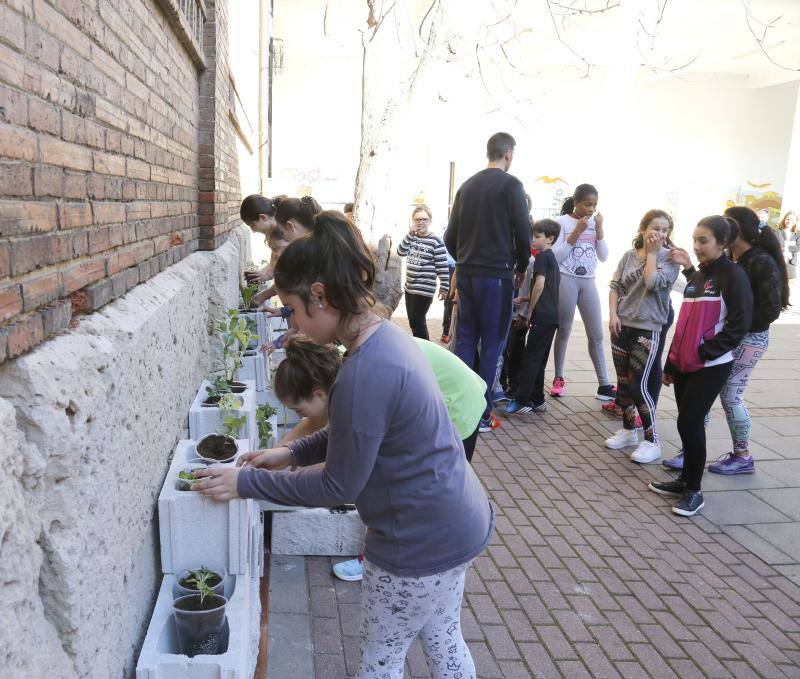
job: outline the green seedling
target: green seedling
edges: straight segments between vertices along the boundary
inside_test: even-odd
[[[219,404],[222,420],[221,434],[237,438],[247,421],[247,414],[239,412],[244,403],[243,398],[235,394],[226,394],[220,399]]]
[[[267,446],[273,434],[272,426],[270,419],[273,415],[277,413],[277,409],[267,404],[262,404],[256,408],[256,423],[258,428],[259,440],[259,445],[263,447]]]
[[[258,291],[258,284],[252,283],[247,285],[239,287],[242,300],[242,309],[248,310],[252,307],[253,299]]]
[[[208,584],[212,577],[219,577],[216,573],[205,567],[198,569],[189,571],[189,577],[185,579],[185,582],[194,586],[198,591],[200,595],[201,606],[207,597],[214,596],[214,592]]]

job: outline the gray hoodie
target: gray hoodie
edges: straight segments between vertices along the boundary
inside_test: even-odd
[[[660,330],[667,320],[669,309],[669,298],[672,287],[679,274],[679,266],[669,259],[670,250],[662,247],[657,256],[657,270],[645,281],[644,274],[646,258],[640,257],[635,249],[631,249],[623,255],[611,280],[610,287],[618,293],[619,297],[617,308],[617,314],[623,326],[653,331]]]

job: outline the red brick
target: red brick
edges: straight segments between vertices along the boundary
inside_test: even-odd
[[[32,188],[32,173],[29,165],[21,162],[0,162],[0,195],[17,196],[29,196],[33,193]]]
[[[83,257],[87,255],[89,251],[88,238],[88,231],[81,229],[72,231],[70,240],[71,250],[71,258],[75,259]]]
[[[9,159],[15,159],[33,161],[38,158],[37,136],[34,132],[0,122],[0,156]]]
[[[42,317],[40,313],[35,313],[12,324],[9,330],[8,337],[7,355],[9,359],[21,355],[42,342],[44,338],[44,326]]]
[[[22,311],[23,306],[20,286],[17,284],[13,284],[0,288],[0,323],[18,314]]]
[[[61,296],[61,287],[60,276],[58,272],[52,270],[52,272],[36,276],[22,283],[22,289],[23,309],[27,312],[49,303],[57,299]]]
[[[98,225],[123,222],[126,218],[126,208],[124,203],[116,202],[93,202],[92,205],[94,219],[94,223]]]
[[[67,168],[86,171],[92,170],[92,151],[79,145],[67,142],[48,136],[42,136],[39,141],[42,162]]]
[[[28,109],[29,127],[39,131],[49,133],[55,135],[59,135],[61,130],[60,111],[54,106],[35,97],[30,97],[28,103]]]
[[[0,204],[0,236],[7,236],[34,233],[42,233],[54,230],[57,224],[56,220],[55,203],[25,200],[2,200]]]
[[[78,264],[62,272],[61,271],[62,283],[64,293],[68,295],[105,276],[105,259],[101,257]]]
[[[125,160],[124,156],[109,153],[99,152],[94,152],[93,156],[94,160],[94,171],[97,173],[110,175],[125,176],[126,173]]]
[[[86,145],[86,123],[85,119],[66,110],[61,112],[62,122],[62,128],[61,137],[66,141],[82,145]]]
[[[66,171],[64,174],[64,180],[63,197],[77,199],[86,199],[88,195],[87,186],[87,179],[88,175],[84,173]]]
[[[127,176],[133,179],[150,180],[150,166],[145,162],[131,158],[127,158]]]
[[[10,268],[12,276],[20,275],[41,267],[48,263],[49,255],[49,249],[48,245],[50,241],[49,236],[37,236],[37,237],[15,240],[10,243]]]
[[[61,167],[47,166],[36,166],[33,173],[34,195],[39,196],[54,196],[59,197],[63,195],[63,177],[64,173]]]
[[[101,227],[93,229],[88,232],[88,254],[93,255],[103,251],[107,250],[111,247],[110,243],[109,230],[109,226],[101,226]]]
[[[62,300],[50,305],[41,310],[45,337],[65,329],[69,326],[72,316],[72,308],[69,300]]]
[[[23,56],[4,45],[0,44],[0,80],[11,85],[22,88],[25,82],[24,72],[25,60]]]
[[[61,46],[56,39],[49,35],[34,23],[29,21],[26,25],[26,38],[25,51],[27,56],[31,59],[55,71],[59,70],[60,62]]]
[[[92,224],[92,215],[91,204],[87,202],[61,202],[59,205],[59,223],[61,229],[70,229],[84,226],[88,226]]]
[[[7,242],[0,242],[0,280],[10,274],[10,243],[6,241]]]
[[[65,21],[63,15],[55,9],[51,7],[43,0],[34,0],[34,10],[37,23],[60,42],[69,46],[85,58],[89,58],[91,53],[91,40],[76,26],[69,21]]]
[[[0,112],[0,120],[8,123],[23,126],[27,126],[28,120],[27,99],[26,95],[18,90],[8,87],[4,85],[0,85]]]
[[[37,95],[42,99],[69,110],[76,110],[78,105],[78,97],[76,89],[73,84],[35,63],[30,61],[25,61],[25,68],[24,87],[31,94]]]
[[[7,43],[19,51],[24,50],[25,42],[24,19],[22,15],[14,11],[6,5],[0,5],[0,26],[2,26],[2,40]]]
[[[86,142],[89,146],[100,149],[105,148],[106,142],[106,132],[103,127],[91,121],[85,121],[86,131]]]

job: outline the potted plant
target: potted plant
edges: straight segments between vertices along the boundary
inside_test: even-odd
[[[270,440],[274,435],[272,424],[270,420],[278,411],[267,403],[258,406],[256,410],[256,422],[258,430],[259,440],[260,447],[266,447],[270,445]]]
[[[240,310],[246,311],[251,309],[253,305],[253,299],[258,291],[258,283],[252,282],[244,286],[239,286],[242,302],[240,306]]]
[[[213,464],[218,463],[228,463],[234,460],[238,452],[238,446],[234,437],[224,433],[214,432],[204,436],[197,442],[196,447],[198,457],[207,463]]]
[[[242,364],[242,354],[256,337],[245,318],[240,317],[237,309],[232,309],[227,312],[229,318],[217,320],[216,328],[222,342],[223,364],[223,376],[230,389],[235,385],[245,386],[235,382],[236,375]]]
[[[186,467],[179,470],[176,481],[175,488],[179,491],[191,491],[194,483],[200,480],[194,477],[194,471],[201,467],[198,465],[190,467]]]
[[[202,585],[206,585],[211,590],[214,595],[224,595],[224,582],[226,575],[225,569],[220,568],[215,570],[202,565],[199,569],[186,569],[180,570],[176,576],[175,585],[173,592],[175,599],[180,597],[200,593]]]
[[[178,638],[182,653],[190,657],[198,655],[215,655],[221,653],[221,638],[224,627],[227,599],[219,594],[215,594],[206,582],[196,582],[197,593],[181,596],[173,601],[173,610]]]

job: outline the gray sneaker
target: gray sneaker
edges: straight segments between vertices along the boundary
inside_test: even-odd
[[[673,513],[688,517],[696,515],[704,506],[703,495],[701,491],[694,491],[686,490],[677,504],[672,509]]]
[[[682,448],[678,453],[678,454],[671,458],[663,460],[662,463],[663,466],[669,469],[676,470],[682,470],[684,461],[684,453]]]
[[[662,495],[677,497],[681,497],[686,491],[686,487],[684,482],[678,479],[676,480],[661,482],[653,481],[648,484],[648,488],[655,493]]]

